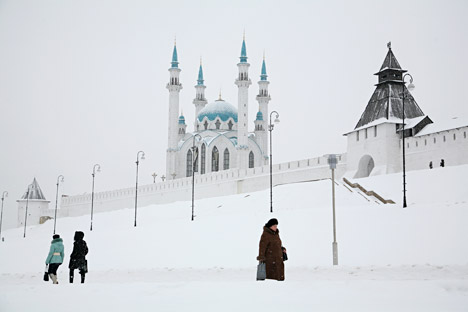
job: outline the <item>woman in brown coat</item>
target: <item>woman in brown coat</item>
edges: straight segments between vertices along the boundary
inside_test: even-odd
[[[281,281],[285,280],[284,273],[283,250],[286,252],[286,249],[282,248],[282,244],[281,240],[279,236],[279,231],[277,227],[278,223],[278,219],[271,219],[265,224],[263,233],[260,240],[259,249],[259,255],[257,258],[258,261],[265,263],[266,267],[266,278]]]

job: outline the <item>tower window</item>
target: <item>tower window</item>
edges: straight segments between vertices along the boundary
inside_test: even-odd
[[[453,136],[453,140],[456,140],[456,134],[454,132]]]
[[[190,149],[187,151],[186,166],[186,176],[188,177],[192,176],[192,152]]]
[[[221,124],[219,120],[217,120],[215,124],[217,130],[218,129],[219,131],[220,127],[220,123]]]
[[[374,126],[374,137],[377,137],[377,126]]]
[[[359,131],[357,131],[356,134],[356,141],[359,141]]]
[[[444,134],[443,138],[443,142],[446,142],[446,138]]]
[[[467,135],[466,137],[466,130],[464,133],[464,137],[466,140]]]
[[[200,162],[201,168],[201,174],[205,174],[206,168],[205,169],[206,151],[206,145],[203,143],[201,147],[201,164]]]
[[[416,147],[418,147],[418,141],[416,141],[415,144]]]
[[[365,139],[369,138],[368,137],[368,130],[366,127],[365,132]]]
[[[427,144],[427,139],[424,140],[425,144],[426,146]]]
[[[225,170],[229,169],[230,163],[229,165],[229,160],[230,154],[228,149],[226,148],[224,152],[223,166],[223,170]]]
[[[251,151],[250,150],[249,157],[249,168],[254,168],[254,153]]]
[[[436,138],[435,136],[433,140],[434,144],[436,144]]]
[[[233,124],[231,120],[228,122],[228,129],[231,130],[232,130]]]
[[[212,151],[212,172],[216,172],[219,171],[219,152],[216,146],[215,146]]]

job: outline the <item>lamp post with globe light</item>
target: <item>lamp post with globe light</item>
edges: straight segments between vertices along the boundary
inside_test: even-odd
[[[139,151],[137,154],[136,167],[136,182],[135,201],[135,210],[134,227],[138,226],[137,225],[137,208],[138,190],[138,177],[139,161],[141,160],[145,160],[145,154],[143,151]]]
[[[406,92],[406,88],[409,90],[407,91],[412,91],[415,89],[415,85],[413,83],[413,78],[409,73],[405,73],[407,74],[404,74],[402,79],[403,83],[402,88],[403,86],[403,92],[401,93],[402,99],[402,146],[403,146],[402,150],[403,158],[403,208],[407,208],[406,189],[406,166],[405,143],[405,98],[407,98]],[[406,76],[410,78],[408,86],[406,87],[405,77],[406,79]]]

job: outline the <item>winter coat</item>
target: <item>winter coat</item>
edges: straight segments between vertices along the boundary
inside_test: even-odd
[[[86,256],[88,252],[88,248],[86,242],[83,240],[84,234],[83,232],[76,232],[75,235],[75,240],[72,253],[71,252],[70,259],[69,268],[72,269],[79,269],[83,268],[86,264],[85,256]]]
[[[279,234],[279,229],[276,232],[267,227],[264,227],[264,230],[260,240],[259,249],[259,256],[256,258],[261,262],[265,262],[266,266],[266,279],[284,280],[284,267],[282,247],[282,243]]]
[[[50,250],[48,255],[46,259],[46,264],[59,263],[59,264],[63,263],[64,257],[64,247],[62,238],[57,238],[52,240]]]

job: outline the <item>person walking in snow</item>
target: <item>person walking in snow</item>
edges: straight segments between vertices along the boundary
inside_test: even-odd
[[[263,233],[260,240],[259,247],[259,254],[257,260],[265,264],[266,268],[266,278],[281,281],[285,279],[284,269],[283,252],[286,253],[286,249],[282,247],[282,243],[279,235],[278,224],[278,219],[270,219],[265,225],[263,229]]]
[[[69,279],[70,283],[73,283],[74,277],[74,269],[78,269],[81,276],[81,283],[85,283],[85,275],[87,272],[87,261],[85,258],[88,252],[88,248],[86,243],[83,239],[84,237],[84,233],[80,231],[76,231],[74,237],[74,243],[73,250],[70,256],[69,270],[70,268]]]
[[[54,234],[49,253],[46,259],[46,265],[48,265],[48,273],[50,277],[54,284],[58,284],[57,275],[57,270],[59,266],[63,263],[64,257],[64,248],[63,241],[58,234]]]

